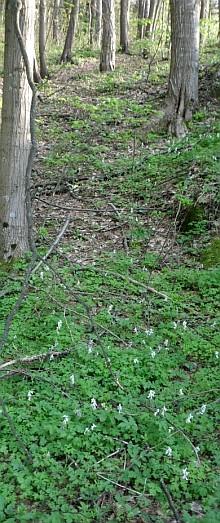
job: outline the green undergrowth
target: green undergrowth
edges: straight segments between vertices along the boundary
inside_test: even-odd
[[[114,75],[97,76],[97,70],[78,72],[73,86],[66,81],[66,91],[48,99],[38,117],[38,137],[43,151],[32,178],[37,191],[42,183],[66,181],[67,208],[79,201],[85,216],[87,207],[101,212],[71,227],[68,238],[30,278],[27,287],[23,287],[29,259],[0,266],[1,297],[0,328],[3,334],[6,319],[22,290],[26,296],[12,323],[0,361],[1,410],[0,415],[0,522],[83,523],[143,523],[168,523],[174,518],[163,485],[184,523],[210,523],[218,521],[219,499],[218,479],[220,456],[218,443],[219,405],[220,318],[219,311],[220,285],[219,246],[219,154],[220,130],[216,106],[201,107],[190,124],[188,137],[180,141],[167,136],[160,122],[165,91],[154,93],[161,80],[160,67],[154,69],[149,91],[143,85],[144,76],[134,57],[126,57]],[[103,225],[101,211],[110,203],[117,211],[113,226],[122,225],[120,245],[114,249],[100,246],[101,251],[84,264],[73,261],[77,241],[85,242],[86,234],[90,235]],[[43,206],[37,217],[40,256],[45,255],[52,241],[51,234],[57,236],[58,218],[49,213],[40,222]],[[39,195],[44,199],[52,197],[59,207],[59,195],[53,188]],[[52,95],[54,85],[49,81],[41,89]],[[68,81],[68,74],[77,73],[73,63],[65,69]],[[1,368],[1,364],[15,358],[19,361],[8,367]],[[20,358],[36,356],[40,358],[24,363]],[[60,208],[66,211],[62,199]]]

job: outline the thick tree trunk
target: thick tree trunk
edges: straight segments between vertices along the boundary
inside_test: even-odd
[[[30,126],[30,115],[32,96],[32,92],[27,80],[26,71],[15,30],[16,2],[7,0],[5,15],[5,42],[2,120],[0,142],[0,258],[7,260],[20,256],[30,249],[29,243],[28,222],[29,211],[27,207],[27,168],[31,145]],[[34,48],[34,26],[35,0],[25,0],[20,16],[20,26],[31,68],[33,70]]]
[[[79,0],[72,0],[73,7],[71,9],[68,28],[65,42],[63,51],[61,57],[60,62],[63,63],[67,62],[71,62],[72,56],[72,47],[77,28],[78,23],[79,5]]]
[[[102,0],[102,21],[103,25],[102,36],[102,41],[100,59],[100,72],[114,71],[115,67],[115,50],[116,46],[115,27],[115,17],[114,0]]]
[[[120,3],[120,43],[121,51],[124,53],[128,53],[129,42],[128,40],[129,22],[129,18],[130,0],[121,0]]]
[[[101,40],[101,31],[102,11],[102,7],[101,0],[91,0],[90,5],[90,25],[89,38],[89,42],[92,48],[100,48]]]
[[[218,9],[219,23],[218,37],[220,41],[220,0],[218,0]]]
[[[171,133],[179,137],[186,134],[186,127],[185,122],[191,119],[192,112],[198,101],[198,80],[199,58],[199,22],[200,0],[170,0],[171,10],[171,58],[170,73],[168,87],[168,97],[167,116],[169,129]]]
[[[55,43],[58,43],[59,41],[59,18],[60,4],[60,0],[54,0],[53,13],[53,21],[52,36]]]
[[[46,7],[46,0],[40,0],[39,9],[39,50],[40,70],[40,74],[42,79],[46,78],[48,75],[48,69],[46,63],[46,22],[47,18]]]

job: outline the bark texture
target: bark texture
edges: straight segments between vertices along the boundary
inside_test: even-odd
[[[48,70],[46,62],[46,22],[47,18],[46,7],[46,0],[40,0],[39,9],[39,52],[40,70],[40,74],[42,79],[46,78],[48,75]]]
[[[116,46],[115,27],[115,15],[114,0],[102,0],[102,22],[103,26],[102,33],[102,41],[100,59],[100,72],[114,71],[115,67],[115,50]]]
[[[7,0],[5,15],[5,42],[2,120],[0,142],[0,258],[6,260],[17,257],[29,250],[28,218],[29,214],[27,206],[27,178],[26,178],[29,155],[31,147],[30,122],[30,116],[32,93],[27,80],[26,72],[15,30],[16,2],[12,0]],[[33,70],[34,48],[34,26],[35,4],[34,0],[25,0],[20,16],[20,26],[32,71]]]
[[[102,11],[102,5],[101,0],[91,0],[90,5],[90,31],[89,38],[90,44],[92,48],[100,48],[101,40],[101,33]]]
[[[57,43],[59,42],[59,18],[60,4],[60,0],[54,0],[53,13],[53,28],[52,34],[54,42]]]
[[[71,62],[72,56],[72,48],[74,39],[77,29],[78,22],[79,8],[79,0],[72,0],[73,5],[71,9],[69,23],[65,42],[63,51],[61,57],[60,62],[63,63],[67,62]]]
[[[145,36],[148,37],[151,35],[153,26],[153,22],[155,13],[156,5],[158,0],[150,0],[150,5],[149,9],[148,22],[146,26],[145,32]]]
[[[129,16],[130,4],[130,0],[121,0],[120,3],[120,44],[121,50],[124,54],[128,52],[129,42],[128,36],[129,28]]]
[[[138,14],[137,33],[137,39],[143,39],[144,33],[144,27],[145,9],[146,1],[144,0],[139,0],[138,5]]]
[[[179,137],[185,135],[187,131],[185,122],[191,119],[192,112],[198,101],[198,80],[199,58],[199,28],[200,0],[170,0],[171,12],[171,58],[170,73],[168,87],[168,96],[167,115],[168,127],[171,133]]]

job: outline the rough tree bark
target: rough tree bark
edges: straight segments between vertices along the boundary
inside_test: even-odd
[[[21,255],[30,249],[29,241],[28,220],[29,214],[27,194],[27,171],[29,156],[31,148],[30,121],[30,116],[32,97],[32,93],[27,79],[25,66],[22,57],[15,29],[16,7],[22,5],[18,0],[7,0],[5,14],[5,42],[2,120],[0,140],[0,258],[7,261]],[[33,71],[34,47],[34,26],[35,0],[24,0],[20,14],[20,26],[30,65]]]
[[[60,63],[71,62],[72,56],[72,48],[74,39],[77,29],[78,22],[79,8],[79,0],[72,0],[72,6],[70,14],[69,22],[63,51],[60,59]]]
[[[46,0],[40,0],[39,7],[39,52],[40,70],[40,74],[42,79],[46,78],[48,75],[48,70],[46,62],[46,22],[47,18],[46,7]]]
[[[128,53],[129,42],[128,38],[129,26],[129,16],[130,4],[130,0],[120,0],[120,43],[121,51],[124,53]]]
[[[102,11],[102,7],[101,0],[91,0],[90,5],[90,28],[89,41],[92,48],[100,48],[101,38],[101,31]]]
[[[102,40],[100,58],[100,72],[114,71],[115,67],[115,50],[116,46],[115,27],[115,15],[114,0],[102,0],[102,22],[103,26],[102,31]]]
[[[40,83],[42,80],[40,73],[37,59],[35,51],[34,52],[34,56],[33,73],[33,78],[35,83]]]
[[[57,43],[59,42],[59,16],[60,4],[60,0],[54,0],[53,13],[53,20],[52,35],[54,42]]]
[[[149,11],[148,20],[145,31],[145,36],[148,37],[151,35],[153,24],[154,17],[156,5],[156,1],[158,0],[150,0],[150,4]]]
[[[198,101],[198,80],[199,58],[199,26],[200,0],[170,0],[171,12],[171,58],[170,73],[168,87],[168,100],[166,113],[169,131],[173,134],[179,137],[183,136],[187,133],[186,122],[190,120],[192,116],[192,112]]]

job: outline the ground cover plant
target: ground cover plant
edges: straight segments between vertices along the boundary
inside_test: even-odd
[[[52,78],[41,86],[43,100],[37,118],[38,149],[32,180],[35,225],[40,264],[24,286],[29,257],[0,266],[1,292],[0,326],[3,339],[8,326],[4,322],[22,291],[26,296],[10,327],[0,366],[1,405],[0,418],[1,435],[0,452],[0,522],[85,523],[112,521],[116,523],[169,522],[175,521],[213,523],[219,521],[219,364],[220,360],[219,307],[220,288],[219,201],[219,148],[220,142],[219,109],[216,97],[201,91],[202,103],[189,127],[189,133],[183,140],[171,139],[159,123],[165,94],[164,76],[167,72],[167,64],[153,65],[149,82],[145,82],[148,67],[135,56],[122,57],[114,75],[97,76],[97,59],[80,52],[79,65],[60,68],[55,64]],[[51,256],[47,256],[48,250],[68,217],[68,226],[59,244],[55,244]]]

